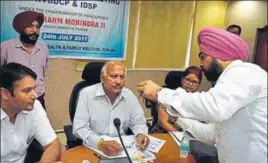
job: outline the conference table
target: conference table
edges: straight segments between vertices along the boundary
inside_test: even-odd
[[[150,135],[163,140],[166,140],[166,142],[163,146],[158,153],[155,154],[156,158],[157,159],[153,162],[156,163],[196,163],[196,162],[193,156],[189,153],[189,156],[186,158],[180,158],[180,152],[179,147],[173,139],[169,134],[159,133],[155,134]],[[61,157],[61,161],[64,163],[82,163],[83,160],[88,160],[92,163],[98,163],[99,159],[98,157],[94,155],[94,151],[86,147],[81,145],[67,150],[62,153]]]

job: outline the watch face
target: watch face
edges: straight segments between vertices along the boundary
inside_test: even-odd
[[[166,110],[167,112],[170,116],[179,117],[180,114],[173,108],[170,106],[168,106]]]

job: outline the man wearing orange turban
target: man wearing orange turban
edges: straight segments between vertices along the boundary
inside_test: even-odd
[[[227,31],[216,28],[209,27],[200,31],[198,38],[198,42],[201,52],[199,53],[200,65],[208,80],[216,82],[215,86],[210,89],[206,92],[196,93],[186,93],[183,89],[174,91],[161,87],[150,80],[138,83],[138,90],[143,97],[166,105],[168,110],[174,109],[172,116],[178,116],[177,124],[185,130],[189,131],[193,136],[202,141],[211,144],[217,145],[218,155],[220,163],[262,163],[267,162],[267,72],[257,65],[247,62],[249,55],[247,44],[238,36]],[[203,121],[209,124],[204,124],[197,121]]]
[[[48,68],[48,49],[46,45],[38,41],[37,41],[40,33],[40,29],[43,24],[44,20],[44,15],[41,13],[33,11],[24,11],[19,13],[14,17],[13,22],[13,27],[17,33],[18,32],[20,36],[17,38],[9,40],[5,42],[1,43],[1,50],[0,65],[4,65],[8,63],[13,62],[19,63],[28,67],[32,69],[37,75],[36,83],[37,83],[36,91],[38,95],[38,99],[41,103],[45,109],[45,104],[44,95],[45,97],[44,78],[45,74]]]

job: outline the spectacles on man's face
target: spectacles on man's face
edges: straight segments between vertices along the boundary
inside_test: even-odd
[[[184,78],[184,79],[187,83],[195,85],[199,84],[199,81],[197,80],[193,80],[188,78]]]

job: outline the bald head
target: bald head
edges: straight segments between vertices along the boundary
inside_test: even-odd
[[[113,101],[115,98],[121,91],[125,85],[126,71],[126,69],[123,63],[119,61],[109,61],[102,67],[101,74],[101,81],[103,85],[104,91],[111,101]]]
[[[102,75],[106,76],[108,71],[112,69],[112,68],[116,66],[123,67],[125,72],[125,77],[127,75],[127,71],[125,65],[120,61],[108,61],[108,63],[107,61],[103,67],[102,67],[101,71],[101,75]]]

